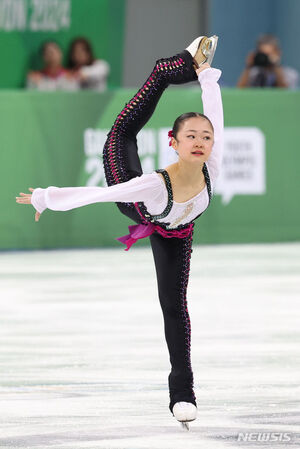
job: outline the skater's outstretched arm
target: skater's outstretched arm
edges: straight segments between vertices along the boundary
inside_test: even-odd
[[[209,67],[207,63],[207,68],[197,73],[202,90],[203,113],[210,119],[214,129],[214,143],[211,154],[207,161],[210,174],[213,180],[217,177],[220,170],[223,154],[224,128],[223,108],[220,88],[218,82],[222,72],[218,69]]]
[[[47,208],[57,211],[65,211],[84,206],[90,204],[100,202],[133,202],[146,201],[150,198],[154,198],[162,192],[162,184],[158,174],[154,173],[149,173],[132,179],[126,182],[107,187],[99,187],[95,186],[87,187],[66,187],[60,188],[55,186],[51,186],[45,189],[41,188],[33,189],[29,189],[33,194],[20,193],[21,197],[16,197],[16,202],[22,204],[32,204],[39,215]]]

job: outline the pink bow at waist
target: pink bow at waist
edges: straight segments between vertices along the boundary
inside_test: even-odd
[[[187,237],[192,231],[193,227],[193,223],[190,223],[187,227],[180,230],[168,230],[168,231],[164,229],[160,226],[152,223],[148,223],[147,225],[143,224],[132,225],[128,226],[129,232],[131,233],[116,239],[118,240],[126,245],[128,247],[124,250],[128,251],[132,245],[139,239],[148,237],[156,231],[164,237],[169,238],[173,237],[182,238]]]

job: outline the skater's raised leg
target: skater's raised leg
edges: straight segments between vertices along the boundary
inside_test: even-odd
[[[108,185],[114,184],[127,181],[133,177],[142,174],[137,151],[136,140],[136,135],[151,117],[164,90],[170,84],[182,84],[198,79],[193,64],[193,57],[189,51],[185,50],[184,51],[170,58],[164,58],[157,60],[153,69],[149,76],[143,85],[130,101],[129,101],[118,115],[108,135],[108,138],[105,144],[103,153],[105,172]]]
[[[191,54],[187,49],[170,58],[164,58],[157,60],[153,69],[149,76],[139,90],[134,96],[125,106],[118,115],[108,135],[103,152],[103,160],[107,184],[112,185],[118,183],[125,182],[132,178],[142,174],[142,169],[138,153],[136,135],[147,122],[152,115],[163,92],[169,84],[180,84],[189,82],[198,79],[193,64],[193,58]],[[139,224],[141,220],[132,203],[117,203],[119,210]]]

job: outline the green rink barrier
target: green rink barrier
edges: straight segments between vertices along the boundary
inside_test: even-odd
[[[106,135],[119,111],[135,92],[131,89],[121,89],[104,93],[86,92],[38,92],[0,91],[1,198],[0,249],[26,249],[116,246],[123,250],[124,246],[115,238],[128,233],[127,225],[134,223],[121,213],[114,203],[98,203],[65,212],[44,211],[38,223],[34,221],[34,210],[32,206],[17,204],[15,198],[20,192],[29,193],[28,188],[55,186],[59,187],[92,185],[105,186],[102,159],[102,150]],[[195,223],[194,243],[237,243],[291,241],[300,240],[300,213],[298,196],[300,189],[300,178],[299,174],[300,156],[299,148],[300,132],[298,121],[300,110],[300,92],[266,89],[240,90],[222,89],[225,118],[225,145],[222,171],[210,207]],[[188,111],[202,111],[201,90],[194,86],[187,88],[170,88],[164,94],[153,116],[138,136],[139,151],[144,172],[150,172],[156,168],[165,166],[175,160],[174,150],[168,145],[167,133],[177,116]],[[135,246],[148,245],[150,239],[141,239]]]

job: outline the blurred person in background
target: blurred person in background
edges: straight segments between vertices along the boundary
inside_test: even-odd
[[[41,46],[39,52],[43,60],[44,66],[42,70],[38,71],[30,71],[27,76],[26,87],[31,89],[46,90],[78,90],[80,87],[77,81],[73,78],[71,73],[63,67],[62,63],[63,53],[58,43],[54,41],[46,41]]]
[[[107,80],[110,70],[109,64],[104,59],[95,59],[93,53],[92,47],[89,41],[82,37],[72,40],[68,53],[68,61],[67,65],[69,70],[71,70],[74,77],[79,82],[81,89],[93,89],[101,92],[107,90]]]
[[[241,88],[246,87],[272,87],[297,88],[299,76],[298,72],[293,68],[281,65],[281,51],[278,39],[273,34],[264,34],[259,37],[256,44],[256,50],[249,53],[246,59],[246,66],[238,81],[237,86]]]

